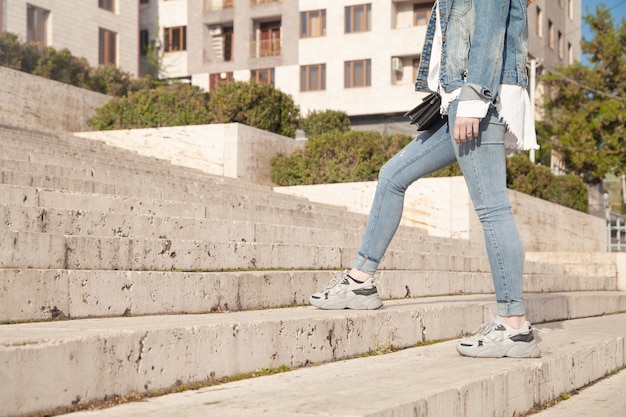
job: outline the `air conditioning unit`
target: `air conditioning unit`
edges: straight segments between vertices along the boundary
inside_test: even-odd
[[[212,26],[210,27],[209,28],[209,32],[210,36],[214,37],[218,37],[222,35],[222,27],[220,26]]]
[[[392,70],[396,72],[403,72],[403,66],[402,61],[400,57],[392,57],[391,64]]]

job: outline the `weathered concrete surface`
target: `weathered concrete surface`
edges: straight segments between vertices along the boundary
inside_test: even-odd
[[[560,402],[548,409],[533,415],[537,417],[623,417],[626,413],[626,395],[624,395],[626,384],[626,370],[623,370],[615,375],[612,375],[591,386],[587,387],[565,400]]]
[[[95,115],[95,110],[109,101],[111,97],[40,77],[4,67],[0,67],[0,119],[0,123],[38,128],[44,130],[53,130],[71,132],[90,130],[87,120]]]
[[[114,131],[86,132],[77,133],[76,135],[88,139],[103,141],[108,144],[133,151],[143,155],[161,158],[175,164],[197,169],[212,174],[265,184],[270,184],[271,159],[279,153],[289,155],[296,149],[302,146],[302,143],[290,138],[237,123],[144,129],[134,129]]]
[[[606,231],[604,219],[561,206],[514,191],[509,190],[512,209],[526,251],[575,252],[606,252]],[[447,178],[424,178],[409,187],[406,193],[402,223],[409,226],[422,228],[434,236],[468,239],[478,242],[483,242],[482,228],[475,212],[463,177],[451,177]],[[275,192],[306,198],[311,201],[328,204],[338,204],[345,207],[350,211],[365,214],[369,213],[377,182],[365,182],[363,183],[329,184],[285,187],[274,187]]]
[[[340,272],[325,270],[197,272],[157,271],[100,271],[53,269],[0,269],[0,323],[49,320],[58,316],[71,318],[110,317],[173,314],[182,314],[236,311],[307,304],[310,294],[319,290]],[[386,299],[419,298],[459,294],[493,294],[492,276],[488,272],[388,270],[380,273],[380,294]],[[538,274],[527,274],[524,281],[524,290],[528,293],[548,293],[582,291],[596,310],[596,296],[604,300],[602,291],[616,291],[615,279],[611,277]]]
[[[448,416],[471,417],[522,415],[538,404],[544,404],[566,393],[582,387],[624,366],[626,362],[626,316],[616,315],[604,317],[553,323],[539,327],[550,331],[549,335],[541,335],[542,359],[472,359],[459,356],[454,349],[454,341],[423,347],[413,348],[390,354],[333,363],[260,378],[252,379],[156,398],[103,410],[73,413],[71,417],[137,417],[157,415],[161,417],[201,417],[212,415],[223,417],[258,416],[287,417],[320,416],[352,417],[413,416],[436,417]],[[596,413],[584,415],[603,416],[592,402],[579,407]],[[620,405],[624,398],[611,399]],[[568,415],[583,415],[576,412]]]
[[[458,296],[389,302],[384,309],[373,311],[323,311],[310,307],[202,315],[154,316],[19,324],[0,326],[0,379],[7,382],[0,394],[0,404],[6,404],[3,417],[22,414],[118,395],[170,387],[175,385],[285,365],[298,367],[313,363],[334,361],[390,347],[409,347],[421,342],[454,338],[473,331],[479,324],[490,319],[488,308],[495,312],[495,303],[491,296]],[[529,319],[534,323],[626,312],[626,294],[618,292],[542,294],[528,298]],[[624,352],[614,352],[606,355],[606,360],[618,360]],[[584,335],[576,336],[576,346],[585,339]],[[622,321],[616,328],[623,332],[626,322]],[[595,343],[593,349],[601,349]]]

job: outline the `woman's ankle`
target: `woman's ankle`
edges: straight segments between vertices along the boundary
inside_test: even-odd
[[[368,274],[357,269],[353,268],[347,273],[354,279],[361,282],[364,282],[373,277],[373,275],[372,274]]]

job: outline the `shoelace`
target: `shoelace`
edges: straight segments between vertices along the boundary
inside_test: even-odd
[[[341,275],[336,277],[332,279],[325,285],[324,292],[329,290],[349,279],[348,270],[344,270]],[[378,292],[382,293],[383,288],[381,283],[375,278],[372,281],[372,285],[376,287]]]
[[[477,336],[483,336],[488,334],[496,327],[495,318],[491,310],[487,307],[484,308],[490,313],[491,321],[482,324],[471,333]],[[549,337],[549,330],[545,329],[540,329],[536,328],[531,325],[529,330],[532,332],[536,332],[541,333]]]

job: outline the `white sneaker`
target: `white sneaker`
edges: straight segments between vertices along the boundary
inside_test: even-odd
[[[375,280],[371,278],[362,283],[358,283],[349,275],[346,269],[340,276],[333,279],[327,284],[322,292],[314,293],[310,298],[310,304],[321,309],[350,309],[371,310],[380,308],[383,304],[378,293]]]
[[[481,326],[476,335],[460,341],[457,345],[457,352],[464,356],[487,358],[500,358],[504,357],[519,358],[540,358],[541,352],[533,334],[533,330],[528,320],[522,328],[516,329],[508,325],[502,317],[498,316],[490,323],[486,323]]]

